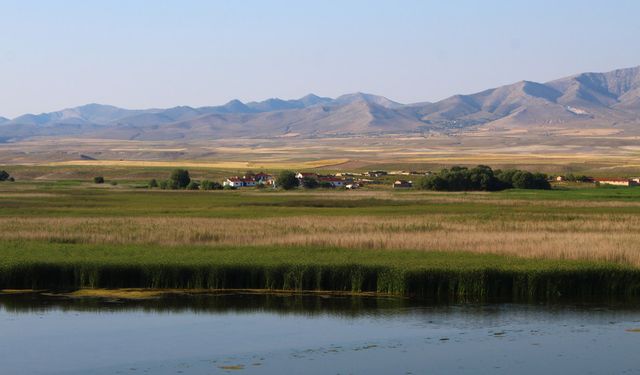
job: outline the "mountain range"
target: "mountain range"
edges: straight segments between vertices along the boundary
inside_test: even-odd
[[[165,109],[128,110],[107,105],[91,104],[38,115],[28,114],[12,119],[0,118],[0,141],[8,142],[37,137],[74,137],[139,140],[199,140],[241,137],[260,138],[283,137],[325,137],[351,135],[375,135],[455,131],[460,129],[493,128],[533,128],[540,127],[571,128],[597,127],[601,128],[622,127],[640,130],[640,66],[603,73],[584,73],[544,83],[523,81],[467,95],[456,95],[434,103],[401,104],[380,96],[361,93],[347,94],[334,99],[311,94],[296,100],[269,99],[264,101],[244,103],[236,99],[220,106],[198,107],[181,106]]]

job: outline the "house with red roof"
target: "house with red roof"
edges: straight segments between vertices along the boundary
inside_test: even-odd
[[[341,187],[345,186],[345,180],[341,178],[332,176],[320,176],[322,177],[318,177],[318,181],[322,184],[323,183],[327,183],[331,184],[332,187]]]

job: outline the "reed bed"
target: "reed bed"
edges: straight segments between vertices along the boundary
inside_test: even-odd
[[[108,217],[78,218],[70,217],[56,218],[48,217],[0,218],[0,241],[26,240],[52,243],[177,246],[184,245],[247,246],[334,247],[353,249],[441,251],[457,251],[497,254],[533,258],[588,260],[613,262],[640,267],[640,216],[636,215],[582,214],[509,214],[488,218],[481,215],[440,215],[383,217],[376,216],[362,217],[338,217],[314,216],[243,219],[144,217]]]
[[[33,289],[126,288],[247,289],[291,291],[343,291],[353,293],[370,292],[445,300],[491,301],[533,301],[575,298],[582,300],[605,299],[633,299],[640,296],[640,270],[605,263],[541,260],[527,260],[488,254],[367,250],[349,250],[330,248],[252,247],[189,247],[123,246],[60,244],[44,246],[42,242],[9,241],[0,250],[0,289],[29,288]]]
[[[47,184],[0,191],[0,288],[173,288],[303,290],[329,290],[353,292],[371,292],[441,298],[530,300],[556,298],[560,296],[640,296],[640,189],[596,189],[538,192],[516,191],[487,194],[442,194],[382,191],[280,192],[234,191],[206,192],[133,190],[122,186],[117,190],[65,185],[66,181]]]

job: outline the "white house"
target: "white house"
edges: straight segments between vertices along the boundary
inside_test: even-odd
[[[593,181],[602,185],[628,186],[637,186],[638,184],[637,182],[632,179],[620,178],[597,178]]]
[[[400,180],[398,180],[394,182],[392,186],[394,188],[411,188],[412,186],[412,181]]]
[[[310,178],[317,179],[318,177],[319,176],[315,173],[302,172],[298,172],[295,177],[300,180],[301,180],[307,177]]]
[[[318,181],[321,183],[329,183],[334,187],[341,187],[345,186],[345,182],[342,178],[332,177],[328,176],[330,177],[319,177]]]
[[[241,179],[237,177],[230,177],[232,178],[228,178],[223,182],[223,186],[227,186],[235,188],[242,187],[243,185],[242,179]]]
[[[236,177],[227,178],[223,183],[223,186],[227,186],[236,188],[241,187],[254,187],[258,184],[254,178],[242,177],[244,178]]]

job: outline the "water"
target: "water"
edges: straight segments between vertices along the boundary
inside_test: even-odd
[[[87,299],[82,300],[32,295],[0,297],[0,374],[385,374],[635,374],[640,372],[640,333],[632,331],[640,327],[640,309],[632,307],[550,306],[498,304],[433,306],[401,299],[331,298],[312,296],[263,296],[234,294],[223,296],[186,296],[145,301],[124,302],[119,300]]]

